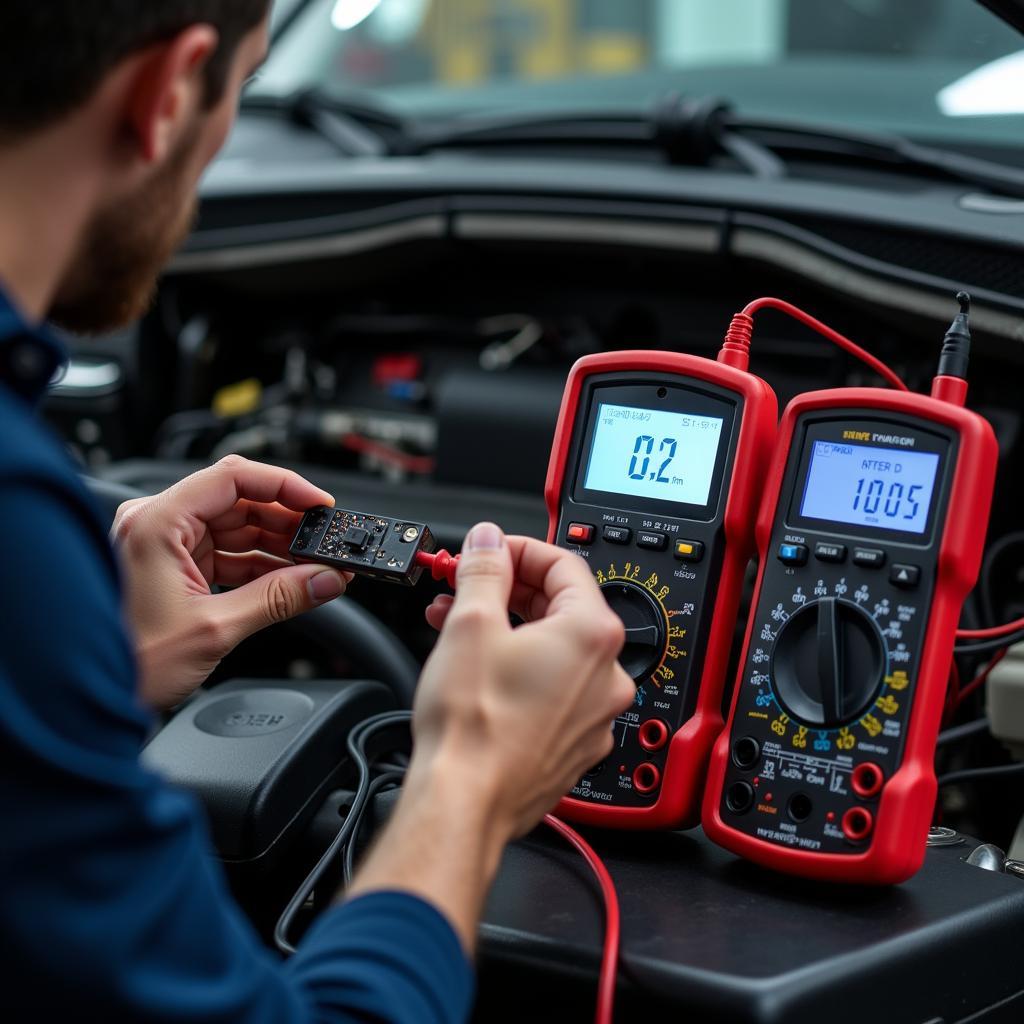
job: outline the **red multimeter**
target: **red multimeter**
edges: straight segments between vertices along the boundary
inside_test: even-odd
[[[960,607],[978,575],[999,452],[988,421],[950,401],[913,394],[861,388],[813,392],[798,397],[787,407],[757,526],[760,571],[727,727],[714,747],[703,811],[704,830],[717,843],[756,862],[807,877],[855,882],[894,883],[908,878],[921,866],[936,793],[933,759]],[[963,384],[960,380],[939,376],[933,395]]]
[[[572,368],[563,397],[545,489],[549,518],[549,541],[586,557],[608,602],[625,623],[626,641],[619,661],[637,683],[636,703],[614,723],[615,745],[607,760],[588,771],[559,806],[560,815],[590,824],[628,828],[682,827],[697,823],[709,751],[721,729],[723,688],[745,568],[753,550],[753,518],[776,430],[777,403],[767,383],[735,366],[694,356],[650,351],[626,351],[582,357]]]

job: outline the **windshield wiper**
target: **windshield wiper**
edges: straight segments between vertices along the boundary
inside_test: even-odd
[[[746,171],[765,180],[787,176],[787,158],[829,159],[957,181],[1015,198],[1024,198],[1024,173],[1002,163],[912,141],[902,136],[737,115],[727,102],[713,97],[692,98],[670,93],[648,114],[625,110],[573,111],[463,118],[437,122],[411,122],[372,98],[333,95],[314,89],[283,97],[249,95],[243,99],[243,108],[276,111],[317,132],[346,156],[414,156],[445,149],[584,146],[660,149],[673,165],[708,166],[716,156],[727,155]]]
[[[343,155],[353,157],[380,157],[398,154],[406,149],[410,140],[410,128],[400,116],[376,101],[353,97],[335,97],[317,89],[307,89],[288,95],[248,94],[242,97],[241,106],[243,110],[264,111],[281,114],[300,126],[313,130],[337,149]]]
[[[934,177],[961,182],[1014,197],[1024,198],[1024,174],[1006,164],[916,142],[898,135],[822,127],[804,123],[752,118],[735,114],[727,102],[712,98],[692,99],[675,94],[658,103],[650,115],[618,111],[569,112],[472,119],[418,130],[414,152],[447,148],[472,147],[593,145],[660,148],[674,164],[707,165],[716,154],[728,154],[748,171],[760,177],[778,178],[787,174],[785,157],[835,158],[845,163],[874,164],[888,169],[922,172]]]

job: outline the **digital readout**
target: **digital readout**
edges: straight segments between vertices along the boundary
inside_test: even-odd
[[[600,403],[584,483],[586,489],[696,505],[707,505],[722,432],[724,418]]]
[[[940,455],[929,452],[911,452],[830,441],[816,440],[813,445],[800,511],[802,517],[852,524],[863,527],[922,533],[927,525]]]

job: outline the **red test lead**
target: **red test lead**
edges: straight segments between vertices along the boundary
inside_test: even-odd
[[[433,579],[446,581],[451,588],[455,590],[459,555],[451,555],[445,548],[432,553],[420,550],[415,557],[414,564],[430,571]]]

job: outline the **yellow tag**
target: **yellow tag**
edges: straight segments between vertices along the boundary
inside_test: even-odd
[[[242,416],[257,409],[262,397],[262,384],[257,378],[249,378],[221,388],[215,393],[211,404],[212,410],[216,415],[227,418]]]

